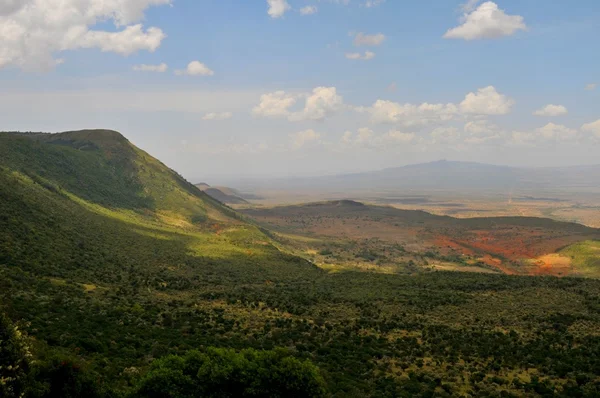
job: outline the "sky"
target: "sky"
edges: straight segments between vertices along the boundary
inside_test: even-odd
[[[232,178],[310,176],[372,170],[444,159],[518,166],[549,166],[599,163],[600,143],[600,4],[597,0],[559,1],[535,0],[459,1],[435,0],[0,0],[0,130],[56,132],[92,128],[114,129],[192,181],[218,182]]]

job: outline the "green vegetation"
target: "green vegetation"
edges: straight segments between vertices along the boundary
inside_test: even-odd
[[[270,234],[187,184],[183,179],[112,132],[81,132],[55,136],[0,134],[0,308],[18,328],[5,317],[0,322],[0,394],[33,397],[132,397],[241,396],[427,397],[436,396],[531,396],[592,397],[600,395],[600,281],[588,279],[509,276],[436,272],[401,275],[354,272],[327,273],[306,261],[277,249],[283,243],[271,241]],[[321,246],[323,257],[338,253],[338,245]],[[404,255],[408,249],[398,244],[384,256]],[[442,255],[432,252],[423,256],[425,262]],[[351,248],[353,254],[374,254],[359,248]]]
[[[0,396],[8,398],[19,397],[24,389],[29,369],[29,354],[27,345],[20,332],[4,314],[0,313]]]
[[[560,251],[560,254],[571,258],[573,267],[582,275],[596,277],[600,268],[600,241],[585,241],[570,246]]]
[[[258,351],[251,349],[244,350],[238,353],[233,350],[210,348],[206,352],[190,351],[184,357],[169,356],[154,362],[150,370],[135,389],[132,397],[191,397],[271,397],[275,398],[296,397],[326,397],[325,384],[316,367],[308,361],[299,361],[282,350],[274,351]]]

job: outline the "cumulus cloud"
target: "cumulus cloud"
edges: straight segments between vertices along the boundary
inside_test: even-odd
[[[344,108],[344,102],[343,97],[338,94],[336,87],[316,87],[311,93],[307,93],[296,95],[289,94],[283,91],[279,91],[272,93],[262,95],[259,104],[253,110],[254,116],[271,117],[286,117],[291,121],[298,121],[311,120],[320,121],[332,115],[336,112]],[[293,111],[291,109],[296,103],[299,98],[305,98],[304,106],[301,110]]]
[[[255,107],[252,112],[255,116],[270,117],[286,117],[290,115],[290,108],[297,102],[297,96],[289,94],[283,91],[277,91],[275,92],[262,95],[260,99],[260,104]]]
[[[561,105],[556,105],[550,104],[534,112],[533,115],[538,116],[552,117],[564,115],[568,114],[568,112],[567,108]]]
[[[370,60],[374,58],[376,54],[370,51],[366,51],[364,54],[358,53],[346,53],[345,55],[347,59],[356,60]]]
[[[218,121],[230,119],[232,116],[233,118],[233,113],[229,112],[210,112],[212,113],[208,113],[203,116],[203,120],[211,120]]]
[[[313,130],[309,129],[307,130],[292,134],[290,136],[292,143],[292,147],[296,149],[304,148],[303,147],[320,143],[321,135]]]
[[[506,36],[510,36],[520,30],[526,30],[527,27],[522,16],[516,15],[507,15],[503,10],[499,9],[498,5],[491,0],[482,4],[477,8],[473,10],[469,10],[463,17],[462,25],[449,30],[445,33],[444,38],[451,39],[462,39],[466,40],[487,39],[492,39]],[[470,1],[466,5],[467,9],[474,6],[478,2]]]
[[[375,135],[374,131],[369,128],[363,127],[364,128],[359,128],[356,134],[350,131],[346,131],[343,135],[341,141],[344,146],[359,147],[367,147],[373,145]]]
[[[475,135],[479,135],[492,134],[496,133],[500,128],[496,125],[491,124],[486,120],[478,120],[474,121],[470,121],[466,123],[464,127],[464,131],[470,134]]]
[[[510,113],[511,109],[514,104],[514,101],[506,96],[497,92],[494,86],[489,86],[484,88],[480,88],[476,93],[470,92],[461,103],[460,108],[461,112],[468,114],[491,115],[504,115]]]
[[[488,120],[482,119],[484,120],[479,120],[471,121],[467,122],[464,127],[464,131],[467,135],[464,140],[465,143],[470,144],[482,144],[490,141],[495,140],[502,138],[500,127],[494,124],[491,124]]]
[[[373,34],[371,35],[360,32],[354,35],[354,45],[358,47],[359,46],[379,46],[385,41],[386,37],[383,33]]]
[[[597,121],[583,125],[581,129],[583,132],[590,133],[596,138],[600,139],[600,119]]]
[[[134,65],[132,68],[132,70],[140,72],[154,72],[163,73],[167,71],[168,70],[168,66],[166,63],[162,63],[158,65],[150,65],[146,64]]]
[[[137,22],[143,19],[144,12],[148,7],[170,4],[172,0],[64,0],[60,1],[38,0],[6,0],[0,3],[0,68],[12,65],[23,69],[44,70],[59,64],[63,60],[55,58],[55,54],[65,51],[89,48],[94,48],[123,55],[128,55],[143,50],[152,52],[156,50],[166,36],[160,28],[152,27],[146,29]],[[93,30],[94,25],[108,21],[112,22],[117,29],[116,31]]]
[[[294,113],[290,116],[290,120],[322,120],[338,111],[342,108],[344,103],[343,98],[337,93],[337,89],[334,87],[318,87],[313,90],[312,94],[307,97],[304,108],[302,111]]]
[[[586,85],[585,90],[590,91],[592,91],[596,89],[597,87],[597,83],[591,83]]]
[[[453,104],[433,104],[425,103],[418,105],[408,103],[402,104],[385,100],[377,100],[372,106],[357,108],[357,111],[369,114],[373,123],[402,123],[408,125],[426,124],[433,121],[448,121],[458,114],[458,108]]]
[[[204,64],[198,61],[191,61],[185,70],[176,70],[175,73],[177,75],[202,76],[213,76],[215,72],[210,69]]]
[[[457,119],[463,119],[468,115],[482,116],[491,115],[503,115],[509,113],[514,103],[512,99],[498,93],[494,87],[491,86],[479,89],[476,93],[470,92],[460,104],[450,103],[441,103],[435,104],[429,103],[415,104],[407,103],[403,104],[387,100],[378,100],[370,106],[353,108],[358,112],[368,114],[373,123],[400,123],[406,126],[422,126],[432,123],[446,122]],[[482,128],[473,122],[468,128],[473,129],[477,127]]]
[[[549,123],[546,125],[536,130],[537,135],[545,140],[568,141],[574,139],[577,135],[577,130],[569,128],[563,125],[558,125],[553,123]]]
[[[302,8],[299,11],[301,15],[305,16],[314,14],[318,12],[318,10],[316,6],[306,6]]]
[[[288,0],[267,0],[268,8],[268,15],[272,18],[279,18],[283,17],[285,13],[291,9],[291,7],[287,1]]]
[[[529,132],[521,132],[517,131],[512,133],[510,138],[509,143],[517,145],[531,145],[540,144],[546,142],[567,142],[576,140],[578,136],[577,130],[565,126],[552,123],[548,123],[548,124],[533,131]]]

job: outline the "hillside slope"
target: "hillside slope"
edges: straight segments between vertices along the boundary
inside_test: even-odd
[[[222,203],[229,204],[248,204],[248,201],[241,197],[241,195],[233,189],[225,187],[212,187],[205,183],[196,184],[196,187],[208,195]]]
[[[280,252],[258,228],[244,221],[233,211],[199,190],[157,160],[134,146],[121,135],[115,131],[98,130],[52,134],[0,134],[0,264],[19,265],[24,269],[48,276],[66,276],[93,283],[113,281],[128,274],[133,278],[150,278],[149,287],[156,288],[192,272],[197,276],[209,272],[217,281],[235,276],[244,280],[265,280],[314,271],[311,266]]]

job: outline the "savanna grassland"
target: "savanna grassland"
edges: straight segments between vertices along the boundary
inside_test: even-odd
[[[600,395],[600,281],[590,278],[508,275],[485,259],[488,244],[512,244],[522,238],[518,260],[506,252],[488,254],[518,273],[529,274],[520,251],[539,256],[551,249],[572,260],[567,276],[594,276],[597,272],[597,230],[583,226],[529,218],[455,220],[450,218],[350,202],[250,211],[243,215],[209,197],[167,167],[112,131],[85,131],[53,135],[0,133],[0,308],[6,315],[0,322],[0,392],[35,397],[333,396],[338,397],[528,396],[593,397]],[[443,272],[444,267],[488,272]],[[435,241],[441,236],[448,240],[447,248]],[[478,230],[491,234],[490,238],[478,236]],[[466,255],[456,245],[474,251]]]
[[[279,235],[289,246],[297,248],[297,254],[302,255],[326,267],[371,269],[375,271],[408,273],[435,269],[529,275],[546,275],[599,277],[600,268],[583,264],[587,261],[580,257],[576,251],[567,256],[559,251],[576,243],[600,239],[600,230],[573,223],[560,222],[549,219],[529,217],[456,218],[436,215],[421,211],[397,209],[393,207],[367,205],[352,201],[330,201],[304,205],[247,209],[242,211]]]

